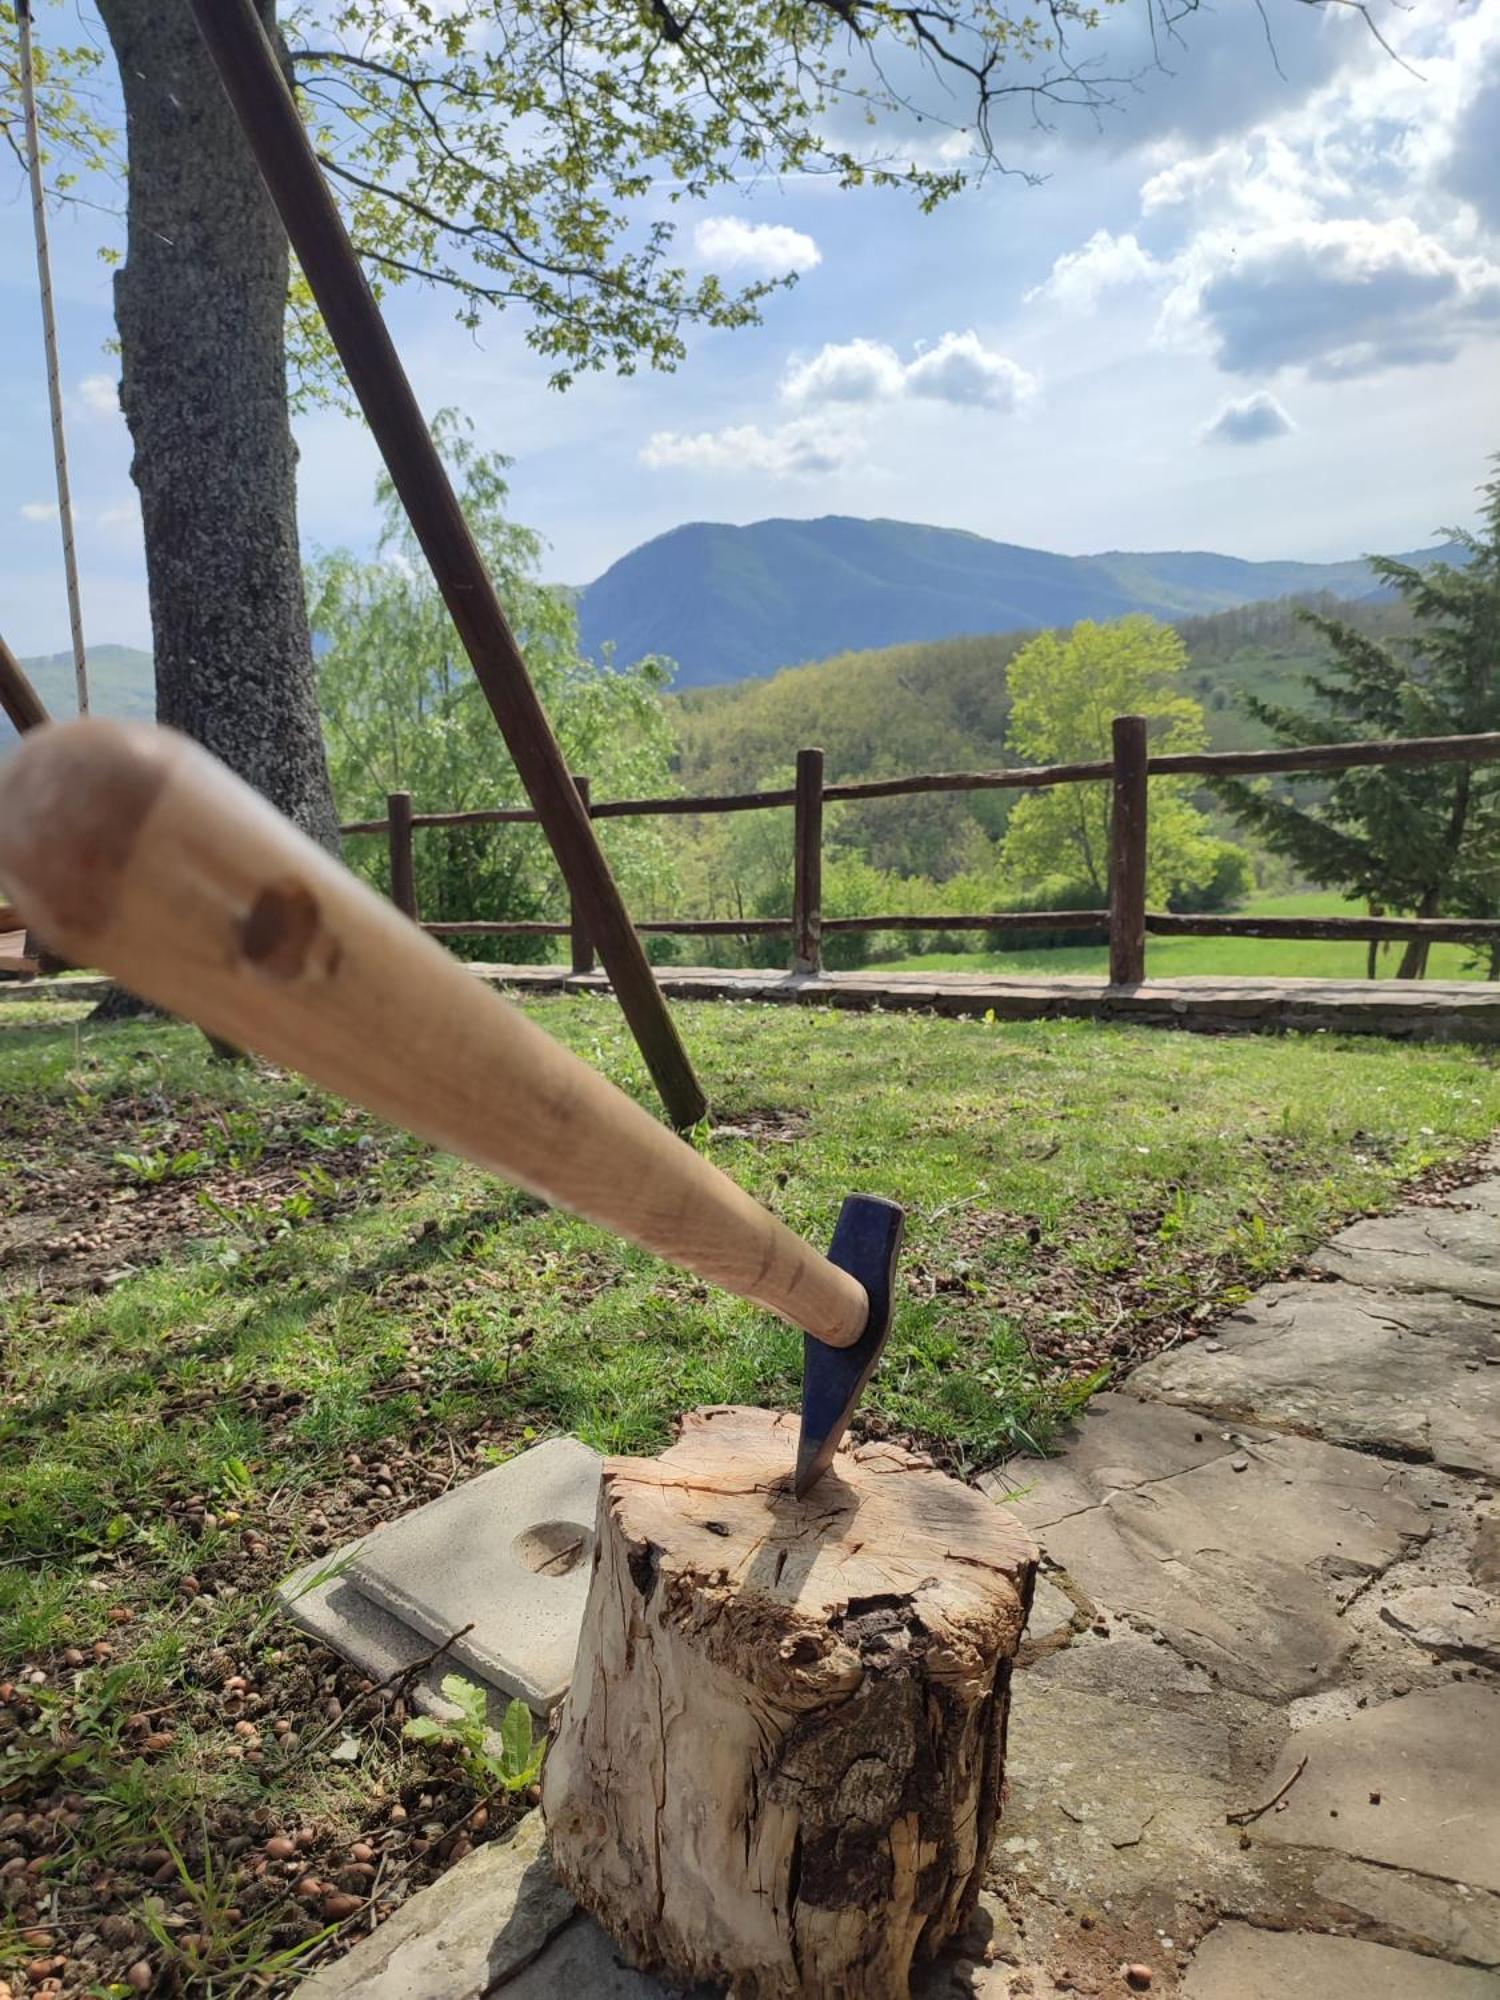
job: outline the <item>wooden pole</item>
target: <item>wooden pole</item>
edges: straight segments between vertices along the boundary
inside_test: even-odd
[[[595,958],[593,946],[578,898],[570,893],[570,915],[569,928],[571,955],[571,970],[574,975],[591,974],[595,969]],[[573,781],[580,800],[587,811],[590,803],[590,781],[587,776],[575,774]]]
[[[317,159],[286,78],[251,0],[191,0],[195,18],[381,453],[560,868],[582,911],[624,1013],[674,1125],[688,1128],[705,1115],[706,1102],[533,684]]]
[[[48,712],[19,662],[4,640],[0,637],[0,706],[19,735],[50,720]]]
[[[1110,983],[1122,986],[1138,985],[1145,977],[1147,846],[1148,835],[1147,722],[1143,716],[1120,716],[1113,720],[1113,799],[1110,884]]]
[[[793,973],[814,976],[822,971],[821,943],[822,907],[821,901],[824,752],[821,748],[806,748],[797,752],[794,845],[793,940]]]
[[[4,639],[0,636],[0,706],[19,735],[49,722],[49,714],[24,670]],[[28,930],[23,945],[24,958],[39,971],[54,971],[64,969],[63,962],[54,958],[34,931]],[[12,923],[5,928],[21,927]]]
[[[41,152],[35,96],[31,24],[31,0],[15,0],[35,250],[38,273],[46,373],[53,442],[56,487],[75,677],[77,712],[87,714],[89,703],[80,591],[67,458]]]
[[[390,866],[390,892],[392,903],[414,922],[420,920],[415,883],[412,825],[412,798],[408,791],[388,793],[388,831]]]

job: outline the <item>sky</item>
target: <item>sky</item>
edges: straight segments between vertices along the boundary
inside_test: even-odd
[[[424,408],[460,407],[483,444],[511,455],[513,515],[546,537],[548,577],[582,584],[639,543],[686,521],[850,514],[928,522],[1061,552],[1179,548],[1316,561],[1424,546],[1441,526],[1469,521],[1500,436],[1500,0],[1372,5],[1389,54],[1357,7],[1290,0],[1225,0],[1185,18],[1154,61],[1142,0],[1121,0],[1095,34],[1099,71],[1126,79],[1101,115],[1059,109],[1042,130],[1019,107],[995,128],[1001,172],[925,217],[908,197],[800,179],[721,189],[678,221],[682,264],[740,279],[796,271],[796,286],[770,296],[761,327],[694,334],[676,373],[588,377],[559,395],[514,313],[466,332],[442,295],[394,294],[390,323]],[[110,272],[98,253],[121,229],[98,209],[62,206],[51,222],[86,631],[95,643],[150,644],[144,561],[111,349]],[[20,167],[0,154],[0,631],[22,656],[64,649],[67,631],[29,208]],[[371,547],[376,452],[359,421],[326,409],[300,419],[300,527],[307,548]],[[962,105],[938,89],[931,107],[946,116],[896,136],[932,161],[963,157]],[[40,36],[90,22],[83,0],[37,11]]]

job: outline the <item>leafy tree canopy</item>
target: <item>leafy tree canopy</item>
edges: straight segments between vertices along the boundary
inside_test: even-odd
[[[677,211],[727,184],[784,174],[823,175],[840,186],[904,188],[929,210],[993,167],[996,114],[1012,98],[1031,108],[1101,106],[1129,79],[1106,75],[1082,48],[1110,0],[1052,0],[1035,12],[986,0],[748,0],[698,0],[691,8],[654,0],[340,0],[280,10],[286,66],[376,289],[406,280],[451,291],[461,321],[476,326],[491,309],[525,308],[528,341],[551,362],[558,386],[585,369],[676,366],[691,323],[727,328],[756,322],[764,298],[796,274],[735,284],[685,270],[676,247]],[[48,154],[70,156],[51,184],[111,161],[111,134],[100,112],[97,46],[53,38],[41,99]],[[291,296],[294,357],[302,396],[337,393],[327,337],[304,282],[294,273]],[[0,132],[22,158],[13,7],[0,1]],[[968,137],[968,155],[933,141],[957,131]]]
[[[1009,746],[1030,762],[1042,764],[1093,760],[1111,755],[1111,722],[1116,715],[1139,714],[1148,718],[1152,748],[1158,752],[1199,750],[1208,739],[1202,706],[1179,686],[1189,655],[1178,632],[1144,615],[1107,623],[1081,622],[1068,633],[1041,633],[1011,662]],[[1001,861],[1016,890],[1031,900],[1047,881],[1084,885],[1102,907],[1108,896],[1111,793],[1108,784],[1072,784],[1022,796],[1008,819]],[[1203,889],[1213,878],[1223,849],[1181,780],[1156,778],[1151,780],[1148,897],[1157,904]]]
[[[383,817],[389,791],[408,790],[418,812],[526,806],[523,789],[394,492],[383,477],[376,489],[385,524],[376,560],[364,561],[344,550],[318,556],[309,567],[310,608],[320,647],[320,695],[331,775],[341,812],[349,818]],[[524,646],[531,672],[572,769],[590,777],[599,798],[668,792],[672,736],[661,704],[667,669],[651,659],[617,672],[586,660],[578,653],[575,615],[565,595],[537,581],[541,538],[506,518],[505,459],[477,450],[463,420],[444,412],[433,426],[472,528]],[[414,841],[419,905],[428,920],[563,920],[568,898],[543,837],[533,826],[419,830]],[[654,822],[612,821],[602,829],[614,867],[632,901],[653,902],[657,875],[666,865],[662,837]],[[386,853],[374,839],[362,841],[351,859],[381,888],[387,885]]]

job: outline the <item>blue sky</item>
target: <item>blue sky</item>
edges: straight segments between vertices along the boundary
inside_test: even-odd
[[[680,220],[683,262],[740,276],[799,270],[796,288],[770,298],[762,328],[697,336],[675,376],[591,377],[558,396],[516,319],[494,319],[477,338],[457,328],[441,296],[399,295],[390,317],[424,406],[458,405],[486,443],[513,456],[513,512],[550,542],[549,576],[585,582],[638,542],[686,520],[847,513],[933,522],[1061,551],[1182,547],[1315,559],[1422,545],[1440,524],[1466,519],[1500,433],[1500,0],[1385,8],[1376,17],[1409,67],[1383,53],[1353,8],[1235,0],[1186,20],[1161,69],[1150,71],[1140,0],[1126,0],[1099,32],[1100,67],[1139,78],[1100,121],[1062,111],[1045,133],[1019,113],[997,133],[1003,159],[1041,180],[998,174],[928,218],[895,194],[846,193],[806,179],[719,194]],[[143,561],[110,343],[110,278],[97,250],[118,231],[94,210],[61,210],[52,223],[87,629],[92,640],[149,644]],[[28,207],[20,172],[5,158],[0,181],[0,630],[21,654],[60,650],[67,639]],[[369,545],[375,454],[359,423],[327,410],[302,420],[301,527],[308,546]],[[927,124],[907,135],[917,147],[960,149],[962,138]],[[74,22],[43,7],[40,33]]]

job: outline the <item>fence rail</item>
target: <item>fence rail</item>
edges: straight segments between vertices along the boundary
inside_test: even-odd
[[[1462,942],[1500,944],[1500,919],[1263,917],[1156,912],[1146,909],[1149,843],[1149,781],[1152,776],[1249,777],[1392,765],[1500,761],[1500,732],[1251,751],[1152,754],[1144,718],[1124,716],[1113,722],[1113,756],[1106,760],[992,771],[912,774],[908,777],[826,784],[821,749],[798,751],[794,786],[732,794],[592,801],[587,777],[573,779],[589,818],[712,814],[792,807],[794,814],[793,910],[787,918],[650,920],[635,925],[645,935],[790,937],[792,970],[813,975],[822,968],[822,940],[829,935],[882,931],[1107,932],[1111,984],[1132,986],[1144,980],[1148,936],[1239,936],[1310,940]],[[999,789],[1040,790],[1085,781],[1112,785],[1110,899],[1107,909],[826,918],[822,910],[822,820],[824,803]],[[346,836],[385,834],[389,844],[391,900],[418,922],[413,839],[415,829],[538,823],[534,810],[515,808],[416,813],[409,792],[390,793],[386,817],[346,823],[339,831]],[[570,938],[573,971],[593,970],[593,946],[576,905],[567,920],[432,922],[421,926],[435,936],[553,936]]]

